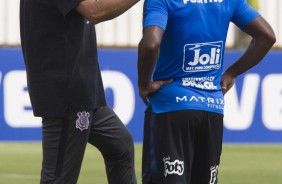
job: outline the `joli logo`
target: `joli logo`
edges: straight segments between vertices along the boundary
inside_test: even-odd
[[[196,43],[194,44],[186,44],[184,47],[183,69],[183,71],[187,72],[200,71],[206,71],[215,69],[219,69],[221,66],[222,54],[223,48],[223,44],[222,40],[217,42]]]

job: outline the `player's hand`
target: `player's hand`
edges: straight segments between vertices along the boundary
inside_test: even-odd
[[[220,82],[222,90],[223,95],[224,95],[231,89],[235,82],[235,77],[234,77],[230,74],[228,72],[224,72],[222,76],[221,82]]]
[[[148,106],[148,101],[151,95],[152,96],[157,90],[158,92],[159,88],[166,84],[170,83],[174,80],[172,79],[168,79],[170,80],[156,81],[151,82],[148,88],[145,88],[139,87],[139,95],[146,106],[147,104]]]

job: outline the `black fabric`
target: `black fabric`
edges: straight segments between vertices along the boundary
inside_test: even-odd
[[[190,110],[179,111],[157,114],[153,114],[149,107],[145,115],[143,151],[142,170],[142,184],[199,184],[217,184],[217,176],[220,157],[222,150],[223,122],[223,115],[204,111]]]
[[[105,161],[107,175],[109,184],[137,184],[134,168],[134,147],[132,135],[111,109],[106,106],[89,112],[89,127],[85,129],[81,130],[77,128],[78,112],[71,110],[66,118],[43,118],[43,160],[41,176],[41,184],[76,184],[77,182],[87,142],[98,148],[101,152]]]
[[[56,0],[52,0],[52,1],[57,9],[58,9],[58,11],[62,13],[64,16],[68,14],[79,2],[84,1],[82,0],[58,0],[60,1]]]
[[[103,86],[97,56],[97,50],[95,28],[86,20],[74,10],[75,6],[81,1],[77,0],[68,0],[60,1],[52,0],[48,1],[44,0],[21,0],[20,11],[20,23],[22,48],[27,74],[28,89],[34,114],[35,116],[48,117],[65,117],[69,108],[70,107],[77,110],[89,110],[106,105]]]

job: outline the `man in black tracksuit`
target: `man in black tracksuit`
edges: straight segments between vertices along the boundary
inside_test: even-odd
[[[20,13],[20,22],[22,47],[27,74],[28,88],[33,110],[35,116],[42,117],[42,129],[43,159],[40,184],[73,184],[77,183],[78,178],[87,142],[98,148],[101,152],[105,160],[107,176],[110,184],[135,184],[136,180],[134,168],[134,148],[132,136],[114,112],[107,106],[97,56],[97,50],[95,29],[93,25],[102,21],[111,19],[123,13],[137,2],[136,0],[107,0],[102,1],[86,0],[21,0]]]

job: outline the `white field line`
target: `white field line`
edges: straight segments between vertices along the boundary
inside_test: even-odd
[[[39,175],[29,174],[12,173],[0,173],[0,178],[39,178]]]

